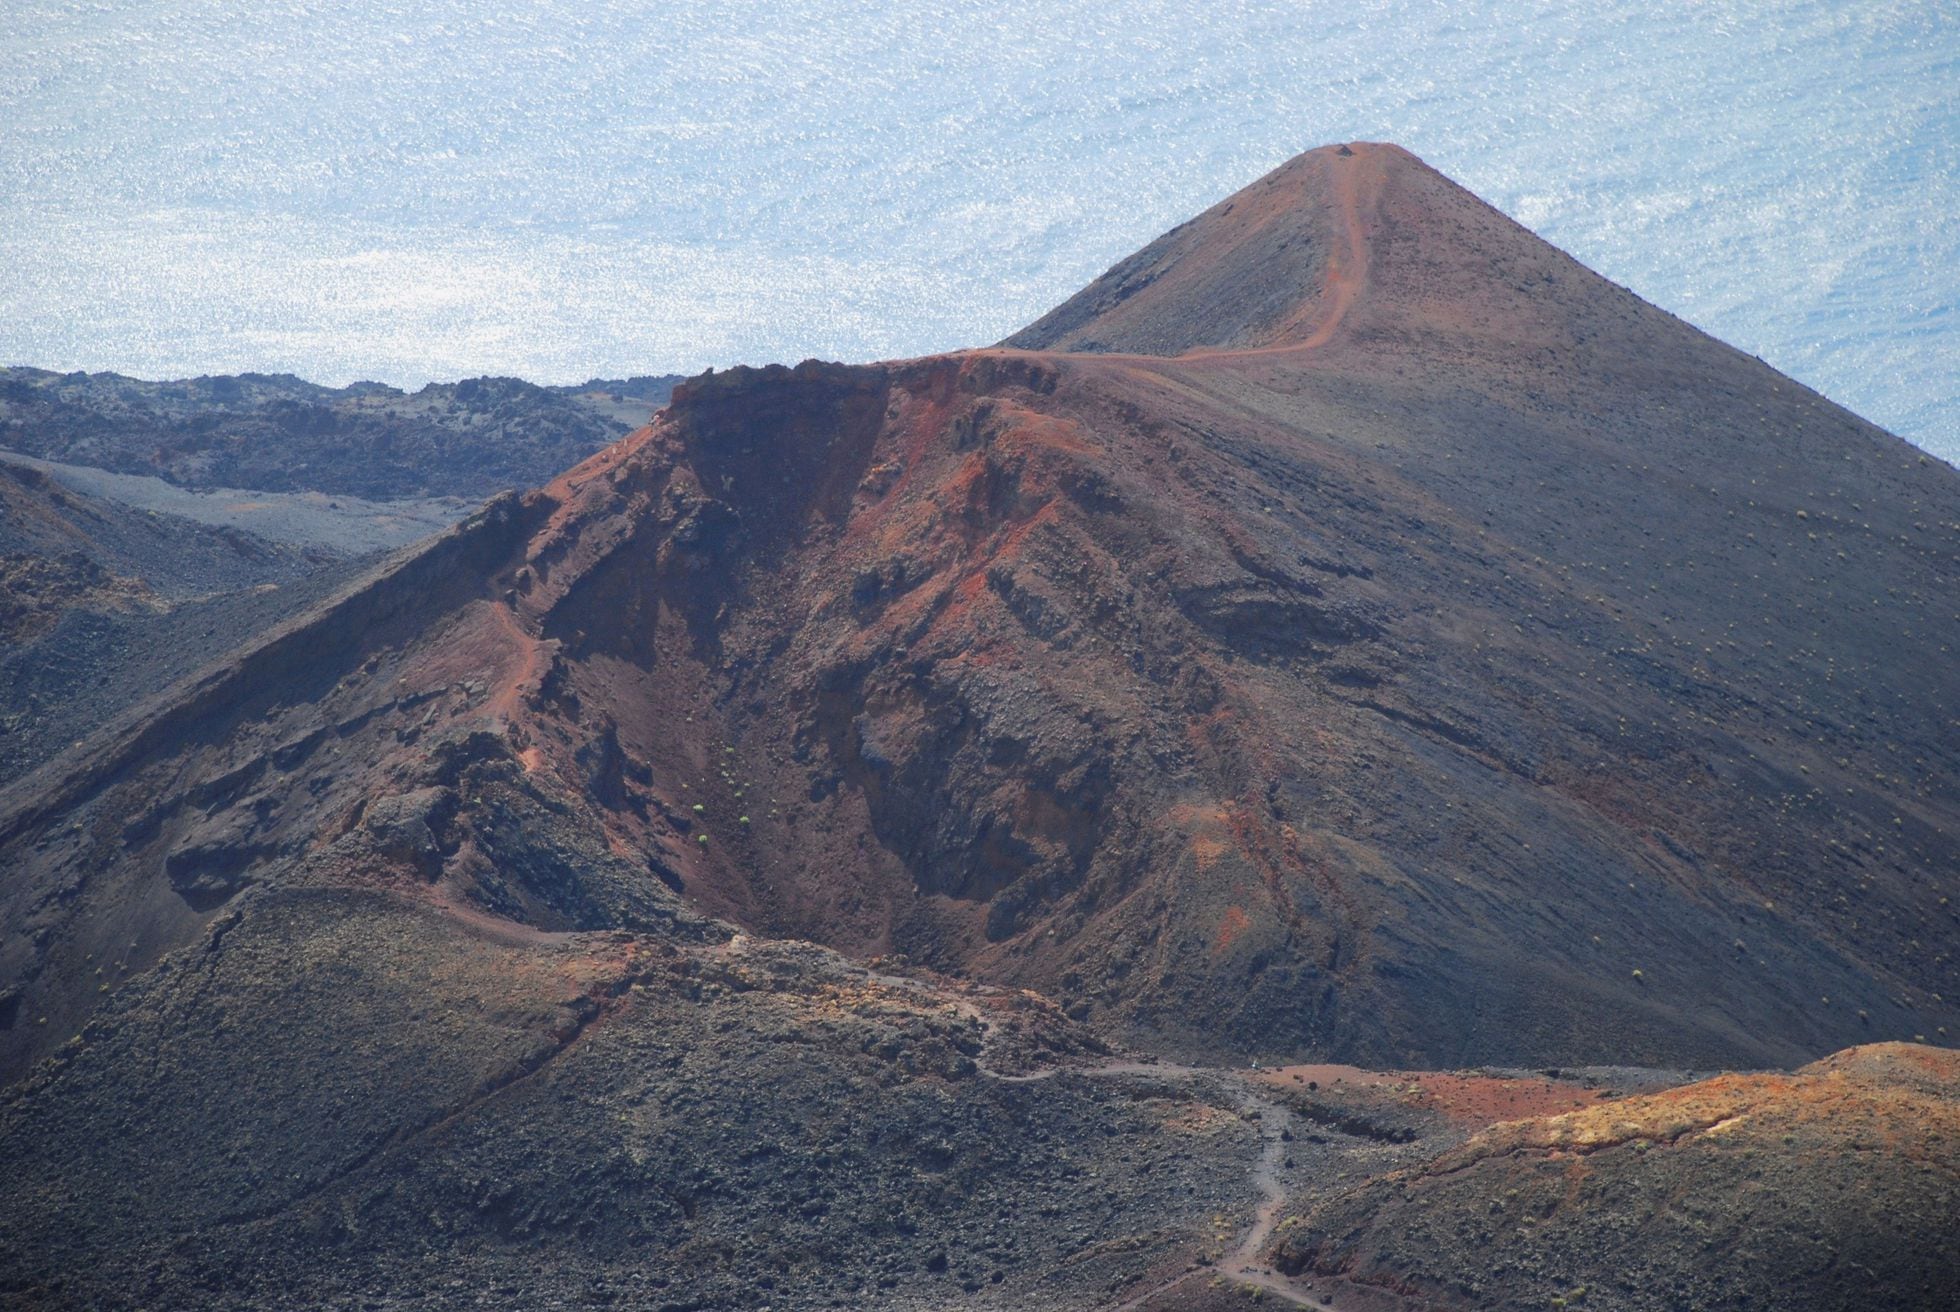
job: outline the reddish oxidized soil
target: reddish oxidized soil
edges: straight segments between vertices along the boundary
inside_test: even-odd
[[[1289,1084],[1314,1086],[1312,1091],[1326,1090],[1333,1098],[1359,1092],[1368,1101],[1393,1100],[1415,1111],[1433,1113],[1457,1128],[1479,1130],[1498,1122],[1545,1116],[1581,1109],[1614,1095],[1608,1087],[1586,1087],[1567,1081],[1443,1072],[1371,1072],[1349,1065],[1292,1065],[1258,1075],[1259,1082],[1282,1089]]]
[[[305,755],[277,813],[184,812],[145,833],[156,861],[237,865],[199,899],[244,884],[255,861],[341,832],[400,790],[457,787],[420,765],[428,737],[485,731],[469,756],[504,755],[614,874],[566,870],[548,895],[520,891],[499,870],[500,821],[463,794],[445,802],[417,876],[556,929],[670,897],[745,926],[1043,991],[1128,1039],[1194,1055],[1343,1058],[1379,1066],[1786,1063],[1862,1039],[1952,1030],[1960,972],[1943,884],[1960,826],[1948,613],[1960,476],[1595,277],[1392,146],[1307,154],[1166,239],[1131,285],[1091,287],[1070,331],[1127,355],[996,349],[894,364],[737,370],[687,382],[657,422],[434,548],[205,693],[196,745],[160,730],[96,759],[167,761],[185,781],[257,768],[252,753],[346,722],[373,745]],[[265,748],[210,737],[233,714],[257,721]],[[43,807],[88,794],[99,767],[83,761]]]
[[[1955,1019],[1954,913],[1933,876],[1954,854],[1953,674],[1923,635],[1955,636],[1934,600],[1951,582],[1954,475],[1586,272],[1392,147],[1307,155],[1115,270],[1064,332],[1031,328],[1014,342],[1128,348],[1123,355],[992,350],[890,365],[733,371],[685,384],[663,418],[545,489],[546,523],[499,579],[522,631],[555,646],[524,728],[532,747],[576,788],[606,759],[601,818],[625,849],[658,854],[695,904],[748,925],[1041,988],[1135,1036],[1196,1052],[1327,1053],[1387,1064],[1778,1061],[1870,1036],[1932,1034]],[[471,654],[509,627],[491,600],[458,617],[445,652]],[[1293,298],[1252,324],[1225,311],[1276,285]]]
[[[214,1288],[338,1297],[480,1279],[528,1302],[568,1278],[691,1306],[990,1297],[1016,1305],[1224,1306],[1246,1288],[1302,1299],[1267,1256],[1389,1299],[1567,1298],[1601,1260],[1636,1279],[1622,1301],[1729,1296],[1768,1262],[1793,1264],[1803,1296],[1849,1296],[1858,1262],[1909,1307],[1940,1270],[1916,1248],[1890,1261],[1874,1215],[1926,1246],[1947,1195],[1951,1071],[1899,1048],[1791,1077],[1726,1077],[1678,1094],[1616,1099],[1570,1081],[1418,1073],[1483,1065],[1791,1065],[1860,1040],[1944,1034],[1960,1022],[1951,878],[1960,823],[1951,597],[1960,475],[1592,275],[1392,146],[1308,154],[1154,245],[1005,347],[889,364],[737,370],[689,381],[651,426],[373,570],[0,793],[0,1073],[34,1073],[0,1127],[36,1159],[48,1206],[0,1230],[0,1269],[44,1294],[48,1254],[182,1303]],[[199,1122],[183,1161],[158,1148],[125,1189],[99,1127],[147,1125]],[[1403,1075],[1245,1079],[1246,1057],[1416,1069]],[[189,1109],[218,1106],[278,1159],[268,1171]],[[1234,1074],[1098,1053],[1109,1042],[1230,1062]],[[737,944],[803,938],[886,963],[870,974],[810,947]],[[171,1196],[168,1216],[105,1200]]]

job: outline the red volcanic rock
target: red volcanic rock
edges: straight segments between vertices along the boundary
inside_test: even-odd
[[[602,730],[643,773],[639,807],[607,807],[628,845],[665,851],[697,903],[750,925],[1044,988],[1137,1034],[1218,1051],[1325,1051],[1377,1062],[1784,1060],[1862,1036],[1925,1033],[1952,1020],[1954,918],[1936,878],[1953,854],[1951,616],[1953,472],[1594,276],[1392,146],[1310,153],[1170,235],[1010,342],[1109,348],[1125,355],[993,350],[890,365],[732,371],[685,385],[656,426],[554,484],[551,525],[528,546],[518,627],[559,645],[536,737],[563,769]]]
[[[555,928],[652,923],[685,905],[749,927],[1052,993],[1075,1015],[1157,1048],[1396,1065],[1791,1062],[1856,1041],[1960,1027],[1951,878],[1960,826],[1952,605],[1960,477],[1901,442],[1592,274],[1393,146],[1309,153],[1135,256],[1005,347],[889,364],[729,370],[685,383],[655,423],[373,581],[115,740],[105,739],[4,799],[19,879],[6,922],[49,931],[0,955],[34,998],[61,978],[116,898],[151,889],[173,854],[224,846],[215,893],[290,880],[379,883]],[[435,789],[456,800],[401,842],[363,824]],[[61,830],[84,807],[114,842],[89,846]]]

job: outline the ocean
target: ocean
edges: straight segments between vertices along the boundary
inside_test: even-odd
[[[0,361],[165,377],[250,370],[409,384],[493,372],[552,382],[778,360],[890,358],[991,342],[1036,316],[1132,249],[1306,147],[1345,139],[1396,140],[1595,269],[1951,461],[1960,448],[1960,8],[1949,3],[1161,3],[582,3],[472,4],[7,1],[0,51]]]

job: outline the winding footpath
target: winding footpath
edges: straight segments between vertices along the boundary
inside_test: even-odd
[[[1277,1100],[1266,1095],[1236,1072],[1137,1058],[1117,1058],[1088,1066],[1058,1066],[1025,1073],[1005,1073],[986,1063],[984,1051],[974,1064],[982,1076],[1004,1084],[1031,1084],[1068,1076],[1086,1079],[1147,1076],[1171,1080],[1211,1079],[1234,1087],[1239,1115],[1259,1125],[1260,1150],[1249,1169],[1249,1182],[1260,1201],[1231,1254],[1215,1265],[1197,1267],[1155,1284],[1110,1307],[1106,1312],[1134,1312],[1155,1298],[1202,1276],[1256,1287],[1293,1306],[1324,1312],[1333,1305],[1304,1293],[1263,1262],[1262,1251],[1275,1230],[1288,1195],[1282,1175],[1293,1114]],[[866,979],[901,992],[923,995],[973,1021],[986,1033],[995,1027],[986,1010],[971,1000],[921,980],[865,969]],[[710,948],[702,955],[722,960],[746,955],[756,941],[740,932],[724,944]]]
[[[1249,1171],[1249,1180],[1260,1199],[1251,1222],[1228,1257],[1214,1267],[1193,1269],[1154,1285],[1112,1307],[1108,1312],[1132,1312],[1156,1297],[1205,1274],[1259,1288],[1297,1307],[1321,1309],[1331,1306],[1301,1292],[1263,1261],[1262,1251],[1275,1230],[1288,1195],[1282,1175],[1293,1115],[1280,1102],[1263,1095],[1234,1072],[1147,1060],[1117,1059],[1085,1067],[1054,1067],[1030,1073],[1004,1074],[976,1061],[980,1073],[1002,1083],[1032,1083],[1069,1075],[1087,1079],[1144,1075],[1185,1081],[1208,1077],[1237,1087],[1240,1116],[1257,1122],[1262,1146]]]
[[[1295,1306],[1320,1310],[1331,1306],[1304,1294],[1263,1261],[1262,1251],[1276,1228],[1288,1195],[1282,1176],[1292,1115],[1282,1104],[1261,1094],[1234,1073],[1219,1070],[1135,1062],[1115,1062],[1072,1072],[1086,1076],[1147,1073],[1174,1078],[1206,1076],[1226,1080],[1239,1088],[1241,1116],[1258,1121],[1262,1146],[1250,1169],[1249,1179],[1261,1201],[1232,1253],[1216,1266],[1187,1271],[1152,1286],[1111,1307],[1108,1312],[1134,1312],[1161,1295],[1202,1276],[1253,1286]]]

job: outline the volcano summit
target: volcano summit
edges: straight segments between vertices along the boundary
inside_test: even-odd
[[[323,1301],[569,1298],[641,1306],[1228,1306],[1255,1293],[1313,1306],[1541,1306],[1570,1269],[1629,1273],[1600,1306],[1746,1293],[1759,1250],[1789,1268],[1768,1306],[1929,1306],[1960,1274],[1947,1231],[1954,1188],[1955,1067],[1935,1047],[1960,1031],[1960,686],[1960,474],[1584,269],[1393,145],[1353,144],[1306,153],[1145,248],[1001,346],[903,362],[736,369],[687,381],[653,421],[534,492],[500,497],[0,793],[1,1146],[22,1182],[0,1220],[0,1288],[47,1304]],[[1492,1161],[1517,1145],[1595,1173],[1544,1215],[1587,1235],[1586,1263],[1558,1247],[1401,1261],[1385,1227],[1405,1214],[1459,1236],[1506,1196]],[[1713,1132],[1742,1114],[1806,1128],[1747,1150],[1826,1164],[1868,1149],[1899,1229],[1871,1226],[1865,1195],[1780,1166],[1746,1190]],[[1717,1186],[1735,1201],[1699,1261],[1677,1261],[1704,1231],[1611,1224],[1625,1197]],[[1346,1066],[1248,1080],[1244,1061],[1482,1072],[1383,1085]],[[1679,1089],[1692,1067],[1803,1068],[1803,1075]],[[1856,1240],[1855,1277],[1768,1210]],[[1805,1108],[1856,1105],[1845,1127],[1913,1119],[1914,1135],[1821,1130]],[[1639,1092],[1637,1135],[1586,1107]],[[1416,1203],[1383,1179],[1439,1177],[1480,1164]]]

